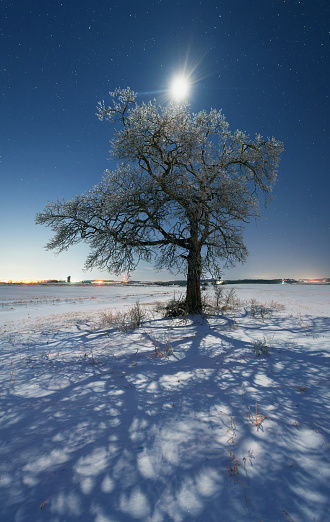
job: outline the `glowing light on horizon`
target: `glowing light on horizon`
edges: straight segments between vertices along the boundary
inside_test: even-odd
[[[50,281],[44,280],[31,280],[33,279],[27,280],[15,280],[9,279],[7,280],[1,280],[0,283],[11,284],[26,284],[24,285],[35,284],[46,283]]]

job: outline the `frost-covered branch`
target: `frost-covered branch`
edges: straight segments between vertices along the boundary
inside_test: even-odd
[[[55,234],[46,248],[61,251],[80,241],[88,242],[90,252],[85,268],[100,267],[116,273],[134,270],[139,260],[153,261],[156,267],[164,267],[174,271],[187,271],[187,303],[190,310],[200,309],[200,278],[202,273],[218,270],[221,262],[231,264],[244,261],[247,253],[242,234],[244,224],[260,217],[259,200],[262,194],[266,203],[270,200],[277,173],[278,162],[284,145],[273,138],[265,139],[258,135],[253,139],[241,131],[230,132],[228,124],[221,111],[213,109],[208,113],[204,111],[192,115],[189,105],[158,106],[155,100],[138,105],[134,91],[127,87],[110,93],[113,99],[108,107],[101,101],[98,106],[98,117],[115,125],[110,151],[113,158],[122,162],[115,172],[107,171],[102,182],[90,191],[67,202],[59,201],[47,204],[44,211],[38,214],[36,222],[50,227]]]

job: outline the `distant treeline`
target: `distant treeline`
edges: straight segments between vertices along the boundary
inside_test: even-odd
[[[240,279],[238,280],[223,280],[222,283],[223,285],[230,284],[282,284],[283,279]],[[162,286],[170,286],[174,285],[181,286],[186,286],[186,280],[173,280],[175,281],[158,282],[156,283]],[[206,279],[201,281],[202,285],[210,284],[214,283],[214,280],[210,279]],[[290,284],[298,283],[298,281],[293,279],[285,279],[284,282]]]
[[[240,280],[225,280],[224,279],[223,284],[282,284],[283,280],[281,279],[270,279],[272,280],[266,279],[242,279]],[[287,279],[286,278],[285,283],[296,283],[299,282],[293,279]]]

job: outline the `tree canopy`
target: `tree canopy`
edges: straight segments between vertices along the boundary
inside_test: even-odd
[[[60,252],[81,241],[86,242],[91,249],[85,264],[86,269],[97,267],[118,274],[124,272],[131,273],[141,260],[154,263],[155,268],[166,268],[175,273],[187,273],[187,290],[186,303],[188,311],[201,311],[200,278],[206,273],[219,277],[221,263],[232,264],[246,260],[247,250],[243,240],[243,226],[259,216],[260,198],[266,204],[271,198],[271,192],[275,182],[278,164],[283,145],[274,138],[266,139],[257,134],[253,140],[242,131],[230,132],[228,124],[221,110],[202,111],[193,114],[188,104],[158,105],[156,101],[137,103],[137,95],[129,88],[111,91],[112,103],[107,107],[103,101],[98,104],[98,118],[114,125],[110,154],[117,163],[116,169],[106,171],[102,181],[85,194],[76,196],[70,201],[59,200],[47,204],[43,212],[37,214],[36,223],[48,225],[55,234],[46,247]]]

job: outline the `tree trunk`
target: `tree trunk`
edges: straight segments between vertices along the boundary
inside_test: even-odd
[[[187,258],[188,263],[187,282],[186,303],[188,313],[202,313],[202,303],[200,283],[201,277],[201,255],[199,250],[200,249],[196,248],[191,250]]]

